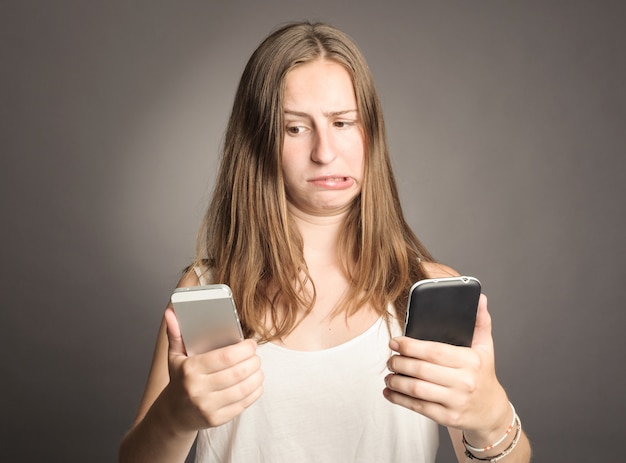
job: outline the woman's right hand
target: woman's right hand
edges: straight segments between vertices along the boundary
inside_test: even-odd
[[[224,424],[240,414],[260,397],[263,391],[263,376],[260,359],[256,354],[257,343],[251,339],[201,354],[190,356],[186,355],[179,326],[172,308],[168,307],[165,313],[169,345],[168,354],[168,365],[170,381],[162,394],[169,407],[172,423],[179,432],[195,431]]]

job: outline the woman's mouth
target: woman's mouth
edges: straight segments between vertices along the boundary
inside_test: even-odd
[[[352,177],[329,175],[331,176],[323,176],[314,178],[308,181],[312,184],[321,188],[330,189],[343,189],[348,188],[354,184],[354,181]]]

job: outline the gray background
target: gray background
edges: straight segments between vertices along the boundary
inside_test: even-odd
[[[482,280],[494,321],[498,372],[532,440],[537,462],[622,461],[626,386],[624,370],[624,223],[626,103],[625,4],[619,1],[368,1],[178,2],[148,1],[89,2],[63,1],[5,1],[0,4],[1,98],[0,106],[2,287],[2,452],[4,461],[114,461],[121,436],[132,421],[144,384],[161,315],[178,274],[194,255],[195,233],[212,187],[218,151],[236,85],[246,60],[261,39],[279,23],[297,19],[325,20],[341,27],[358,41],[373,70],[385,111],[392,152],[407,218],[438,259]],[[443,441],[440,461],[451,461],[448,442]]]

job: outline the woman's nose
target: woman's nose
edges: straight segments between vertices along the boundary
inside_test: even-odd
[[[336,158],[336,153],[332,141],[332,136],[327,129],[317,129],[315,136],[315,142],[312,148],[311,158],[315,163],[326,164],[331,162]]]

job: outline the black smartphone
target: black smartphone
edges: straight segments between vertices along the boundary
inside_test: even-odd
[[[405,335],[417,339],[441,342],[459,346],[470,347],[472,342],[481,288],[480,282],[475,278],[467,276],[426,279],[417,282],[411,287],[408,300],[405,324]]]
[[[185,346],[188,355],[199,354],[241,341],[243,337],[242,331],[230,287],[223,284],[209,285],[185,288],[177,288],[171,296],[172,304],[178,321]]]

